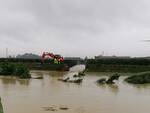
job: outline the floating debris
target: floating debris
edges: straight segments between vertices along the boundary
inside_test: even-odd
[[[70,109],[66,106],[60,106],[59,109],[62,110],[67,110]]]
[[[39,77],[35,77],[32,79],[43,79],[43,76]]]
[[[56,111],[58,110],[54,107],[44,107],[42,108],[46,111]]]
[[[70,109],[66,106],[64,105],[62,106],[55,106],[45,107],[41,107],[46,111],[53,111],[54,112],[60,110],[66,110]]]

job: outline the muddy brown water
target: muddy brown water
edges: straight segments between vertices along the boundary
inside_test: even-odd
[[[5,113],[62,113],[150,113],[150,85],[131,85],[123,82],[123,79],[129,74],[123,74],[126,76],[121,77],[119,81],[114,85],[99,85],[95,83],[96,80],[103,77],[107,77],[107,75],[111,75],[113,73],[87,73],[86,76],[81,84],[69,83],[64,83],[57,80],[57,79],[67,73],[62,72],[48,71],[32,71],[32,76],[41,76],[45,77],[42,79],[20,80],[16,78],[6,77],[0,77],[0,95],[2,99],[3,104]],[[52,107],[56,110],[50,112],[49,109],[43,109]],[[62,106],[66,106],[68,109],[65,110],[59,109]]]

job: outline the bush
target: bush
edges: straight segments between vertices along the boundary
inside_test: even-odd
[[[0,64],[0,74],[3,75],[8,75],[12,74],[15,68],[14,65],[6,62],[4,64],[4,62]]]
[[[31,78],[31,76],[29,72],[29,70],[25,65],[21,64],[16,64],[5,62],[4,62],[0,64],[0,75],[18,76],[20,78]]]
[[[29,70],[25,65],[21,64],[16,64],[15,67],[15,71],[14,69],[13,75],[15,75],[19,77],[24,79],[25,78],[31,78],[31,76],[29,72]]]
[[[134,84],[141,84],[150,83],[150,72],[146,72],[148,73],[143,73],[138,75],[134,75],[125,79],[126,82]]]

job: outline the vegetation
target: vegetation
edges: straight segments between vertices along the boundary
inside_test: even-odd
[[[130,58],[126,59],[116,58],[105,58],[107,59],[104,58],[102,59],[96,59],[98,60],[94,59],[89,59],[87,60],[87,64],[97,64],[112,65],[150,65],[150,59],[140,58]]]
[[[29,72],[29,69],[24,65],[20,63],[13,64],[15,63],[2,62],[4,63],[0,63],[0,75],[3,75],[8,76],[6,75],[13,76],[18,76],[18,77],[23,79],[26,78],[31,78],[31,76]]]
[[[73,60],[66,60],[63,62],[59,64],[55,64],[53,59],[48,59],[44,61],[44,63],[41,62],[41,59],[31,59],[15,58],[0,58],[0,63],[7,62],[15,64],[22,63],[27,67],[32,70],[58,70],[56,71],[68,70],[69,68],[70,67],[71,67],[77,64],[77,61]]]
[[[145,72],[147,73],[143,73],[136,75],[131,76],[125,79],[126,82],[134,84],[141,84],[150,83],[150,72]]]
[[[81,76],[85,76],[85,71],[81,71],[83,72],[79,72],[78,75]]]
[[[120,58],[108,58],[104,59],[104,58],[102,59],[86,59],[86,71],[91,71],[96,72],[94,71],[105,72],[139,72],[150,71],[150,59],[138,58],[118,59]],[[45,60],[43,64],[41,63],[41,59],[32,59],[14,58],[7,58],[9,59],[4,58],[0,58],[0,63],[7,62],[14,64],[22,63],[30,69],[33,70],[55,70],[59,71],[64,70],[68,70],[70,66],[71,67],[77,64],[77,61],[75,60],[66,60],[62,63],[58,64],[54,64],[54,61],[51,59]],[[84,59],[83,61],[80,63],[84,63]]]
[[[120,76],[120,75],[116,73],[117,74],[114,74],[107,79],[106,78],[102,78],[98,80],[97,81],[98,84],[106,84],[104,83],[109,84],[114,84],[115,83],[114,80],[118,80]]]
[[[3,111],[3,107],[1,101],[1,97],[0,100],[0,113],[5,113]]]
[[[139,58],[132,58],[126,59],[112,58],[109,58],[105,59],[97,59],[99,60],[93,59],[88,59],[86,63],[86,70],[89,71],[94,71],[109,72],[139,72],[150,71],[150,61],[149,59]]]
[[[116,73],[117,74],[114,74],[111,76],[109,78],[106,82],[108,84],[114,84],[115,83],[114,80],[118,80],[120,76],[120,75]]]

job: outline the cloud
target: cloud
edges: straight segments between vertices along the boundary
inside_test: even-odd
[[[150,28],[150,13],[149,15],[150,6],[149,8],[150,1],[146,0],[143,1],[139,0],[82,0],[42,0],[44,1],[38,0],[4,0],[6,1],[0,0],[0,51],[5,51],[6,46],[10,49],[10,54],[18,54],[26,52],[33,52],[39,54],[44,51],[50,51],[54,52],[59,53],[65,56],[92,56],[100,54],[103,51],[105,51],[106,55],[115,55],[145,56],[149,56],[149,44],[140,42],[140,40],[146,39],[150,39],[149,26]],[[5,56],[5,52],[1,52],[0,56]]]

